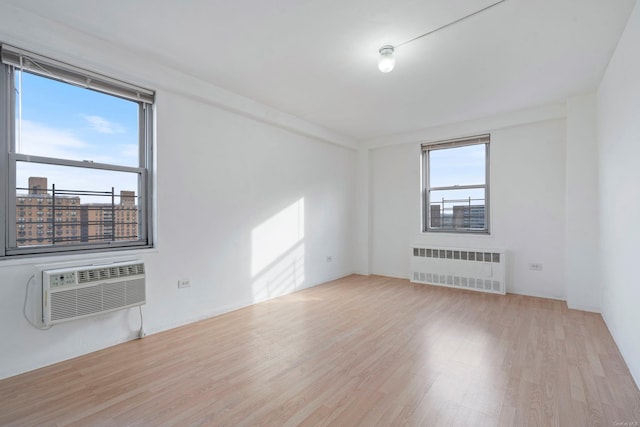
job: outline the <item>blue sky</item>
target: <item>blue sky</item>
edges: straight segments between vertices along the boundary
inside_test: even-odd
[[[482,144],[430,151],[430,174],[429,178],[431,187],[444,187],[458,185],[480,185],[485,184],[485,145]],[[471,198],[480,200],[471,201],[474,205],[484,205],[484,189],[462,189],[457,190],[431,191],[431,203],[441,202],[443,198],[447,200],[459,200]],[[462,203],[456,202],[446,206],[460,205]]]
[[[18,102],[16,106],[16,139],[20,128],[20,141],[16,141],[16,149],[19,153],[74,160],[88,160],[96,162],[128,166],[138,166],[138,105],[134,102],[24,72],[22,76],[22,92],[17,94],[22,100],[22,121],[19,123]],[[137,190],[137,178],[135,174],[119,173],[27,163],[19,163],[17,167],[17,187],[26,187],[28,176],[45,176],[49,178],[48,187],[55,183],[57,188],[80,190],[110,191],[112,186],[116,186],[116,192],[123,190]],[[16,89],[20,90],[19,79],[16,75]]]
[[[485,178],[485,145],[481,144],[440,150],[434,150],[430,152],[430,187],[440,187],[458,185],[463,185],[484,184]]]

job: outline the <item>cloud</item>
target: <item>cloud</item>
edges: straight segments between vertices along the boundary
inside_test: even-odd
[[[89,143],[78,138],[73,130],[59,129],[45,124],[27,120],[22,120],[22,139],[18,152],[20,153],[60,159],[76,160],[80,161],[86,159],[101,163],[137,165],[137,146],[133,144],[121,144],[115,151],[112,146],[107,155],[96,143]],[[28,186],[28,178],[32,176],[47,176],[49,188],[54,183],[58,189],[109,191],[114,187],[117,194],[121,190],[137,190],[138,175],[134,173],[80,168],[21,161],[16,165],[16,183],[18,188],[24,188]],[[83,202],[100,201],[87,198],[83,198]]]
[[[27,120],[23,120],[21,130],[21,139],[19,152],[27,154],[34,154],[39,156],[59,158],[75,158],[74,153],[87,147],[86,143],[76,137],[72,131],[53,128],[43,124]]]
[[[55,128],[47,124],[26,120],[22,120],[22,142],[17,151],[24,154],[30,154],[39,156],[80,161],[89,160],[100,163],[134,166],[138,166],[138,144],[105,144],[99,141],[83,140],[78,137],[78,132],[73,130]]]
[[[96,115],[81,115],[89,124],[94,131],[101,133],[108,134],[125,133],[125,129],[121,124],[111,122],[104,118]]]

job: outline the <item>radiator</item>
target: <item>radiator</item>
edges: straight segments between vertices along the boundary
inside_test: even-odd
[[[414,245],[412,248],[410,265],[411,269],[410,282],[420,283],[500,294],[506,294],[506,255],[504,250],[468,249]]]
[[[145,270],[143,261],[127,261],[98,266],[84,266],[42,270],[42,317],[44,325],[50,325],[127,308],[141,305],[146,302]]]

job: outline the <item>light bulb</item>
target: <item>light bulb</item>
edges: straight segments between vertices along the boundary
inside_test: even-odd
[[[395,65],[395,59],[393,55],[394,51],[394,47],[389,45],[385,45],[379,49],[380,57],[378,63],[378,67],[381,72],[386,73],[392,71]]]

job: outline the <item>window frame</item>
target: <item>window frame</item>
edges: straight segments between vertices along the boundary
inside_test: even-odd
[[[0,259],[45,255],[100,252],[106,251],[151,248],[154,246],[153,237],[153,214],[152,210],[154,150],[153,143],[155,92],[17,48],[1,43],[0,84],[0,128],[5,130],[0,136],[0,161],[3,165],[0,169],[0,181],[7,184],[0,184],[0,215],[3,225],[0,229]],[[18,162],[23,162],[66,167],[77,167],[86,170],[101,170],[119,172],[134,173],[138,175],[138,239],[134,241],[116,240],[96,243],[88,242],[80,242],[71,244],[19,247],[17,240],[17,213],[16,175]],[[114,164],[98,163],[17,153],[15,147],[16,124],[15,109],[17,100],[15,93],[15,73],[20,70],[39,76],[78,86],[110,96],[114,96],[138,103],[138,166],[127,166]]]
[[[422,214],[421,212],[422,224],[421,231],[424,233],[444,233],[482,235],[491,235],[490,194],[490,150],[491,138],[490,134],[483,134],[474,136],[424,143],[421,146],[421,204]],[[433,191],[462,190],[465,189],[484,189],[485,199],[485,225],[484,229],[431,227],[430,193]],[[429,176],[430,178],[430,153],[433,151],[456,148],[475,145],[485,145],[485,180],[484,184],[468,184],[437,187],[430,187]]]

